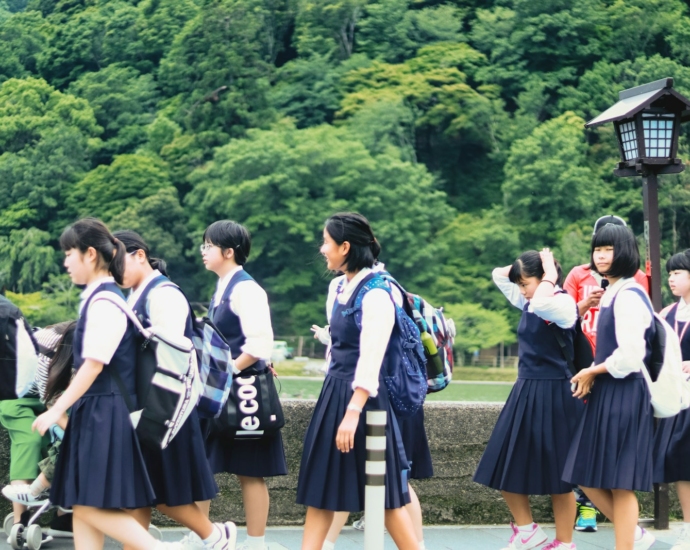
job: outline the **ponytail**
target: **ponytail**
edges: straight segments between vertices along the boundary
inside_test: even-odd
[[[167,265],[164,260],[150,256],[150,250],[147,244],[139,234],[130,230],[121,230],[114,233],[115,238],[123,245],[126,253],[132,253],[142,249],[148,262],[151,267],[158,270],[162,275],[167,276]]]
[[[168,276],[167,271],[167,263],[162,259],[152,257],[150,258],[147,257],[149,264],[154,270],[158,270],[161,274],[167,277]]]
[[[83,254],[91,247],[98,253],[99,260],[97,267],[105,269],[112,275],[118,284],[122,284],[124,272],[126,250],[124,245],[112,235],[105,224],[98,219],[89,217],[81,219],[65,229],[60,238],[60,245],[63,251],[77,249]]]
[[[381,252],[380,244],[374,235],[370,223],[362,214],[347,212],[334,214],[325,222],[325,229],[333,240],[339,245],[347,241],[350,245],[350,249],[345,260],[345,269],[349,272],[355,272],[367,267],[371,268],[377,261]]]

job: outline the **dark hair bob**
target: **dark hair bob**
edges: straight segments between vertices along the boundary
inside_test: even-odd
[[[510,281],[515,284],[519,284],[523,280],[532,277],[543,278],[544,272],[541,257],[539,252],[535,250],[531,250],[523,253],[518,257],[512,265],[508,276]],[[556,285],[562,285],[563,275],[562,269],[558,261],[554,260],[558,275]]]
[[[381,252],[381,247],[374,235],[370,224],[366,217],[358,213],[347,212],[333,214],[325,223],[325,229],[332,239],[339,245],[347,241],[350,245],[350,249],[345,260],[345,271],[352,273],[365,268],[371,268],[376,262]]]
[[[680,253],[677,253],[667,260],[666,267],[667,272],[669,273],[672,271],[683,270],[690,271],[690,248]]]
[[[597,272],[595,263],[594,265],[593,255],[596,248],[611,246],[613,247],[613,260],[610,268],[607,273],[600,273],[601,275],[613,278],[629,278],[634,276],[640,268],[640,257],[638,245],[635,236],[631,230],[627,227],[612,224],[608,224],[603,227],[592,237],[590,259],[590,270]]]
[[[220,220],[213,223],[207,227],[203,235],[203,242],[209,242],[217,246],[224,252],[229,249],[233,249],[235,260],[238,265],[244,265],[248,260],[251,248],[251,237],[249,231],[242,225],[236,222],[229,220]]]
[[[83,254],[90,248],[94,248],[100,257],[99,267],[104,267],[114,278],[120,286],[123,282],[124,266],[126,250],[124,244],[114,237],[103,222],[95,218],[88,217],[79,220],[64,230],[60,238],[60,246],[63,251],[77,249]]]
[[[139,234],[130,230],[122,230],[114,232],[114,237],[121,241],[124,245],[128,254],[141,250],[143,251],[148,262],[152,269],[156,269],[162,274],[167,276],[167,265],[164,260],[150,256],[150,250],[147,244]]]

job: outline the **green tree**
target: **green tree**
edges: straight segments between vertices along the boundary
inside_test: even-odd
[[[47,31],[48,25],[37,11],[26,13],[16,13],[0,24],[0,83],[10,78],[21,78],[33,74],[37,74],[37,56],[41,53],[47,42]]]
[[[363,9],[366,3],[364,0],[298,0],[295,22],[294,40],[296,49],[301,57],[308,57],[314,54],[341,59],[347,59],[354,53],[355,43],[355,32],[363,13]]]
[[[34,228],[10,231],[9,237],[0,239],[0,286],[19,292],[29,292],[40,289],[42,281],[50,274],[57,271],[55,250],[49,245],[50,235],[46,232]]]
[[[448,304],[444,309],[447,316],[455,321],[457,333],[454,344],[455,349],[464,352],[472,352],[497,345],[502,342],[509,344],[516,341],[516,337],[506,316],[503,312],[490,311],[483,308],[479,304],[469,303],[465,304]]]

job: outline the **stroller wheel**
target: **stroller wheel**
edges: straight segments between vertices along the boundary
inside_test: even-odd
[[[18,523],[13,525],[10,533],[9,540],[11,547],[15,550],[22,550],[24,543],[24,536],[23,538],[24,530],[24,526],[20,523]]]
[[[34,524],[27,528],[25,539],[26,539],[26,544],[29,550],[40,550],[42,543],[42,531],[40,525]]]
[[[5,534],[9,537],[11,532],[11,530],[14,524],[14,512],[10,513],[5,517],[3,526]]]

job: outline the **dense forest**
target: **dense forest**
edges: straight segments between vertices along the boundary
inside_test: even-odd
[[[312,322],[323,322],[328,275],[318,251],[324,219],[337,210],[357,210],[369,217],[383,246],[382,261],[410,289],[445,307],[460,325],[459,347],[468,350],[511,339],[515,318],[489,280],[491,267],[508,264],[523,249],[552,246],[566,269],[587,259],[592,222],[605,212],[625,217],[638,235],[642,232],[641,179],[613,177],[618,151],[611,124],[589,132],[583,125],[617,100],[617,91],[663,77],[674,76],[676,89],[690,96],[690,8],[679,0],[32,0],[0,0],[0,284],[37,325],[74,316],[78,294],[64,274],[58,240],[65,226],[82,215],[100,216],[112,229],[139,230],[194,301],[206,302],[215,282],[200,262],[198,247],[203,229],[215,219],[230,218],[247,225],[254,237],[248,269],[269,291],[276,334],[307,334]],[[662,258],[690,245],[690,173],[661,177]],[[690,159],[689,130],[684,130],[679,157]]]

